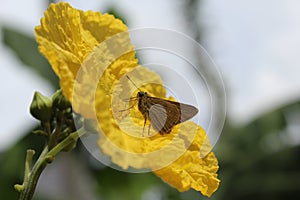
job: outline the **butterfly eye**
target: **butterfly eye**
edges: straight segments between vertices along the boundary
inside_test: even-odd
[[[138,96],[141,97],[142,97],[146,94],[143,92],[138,92]]]

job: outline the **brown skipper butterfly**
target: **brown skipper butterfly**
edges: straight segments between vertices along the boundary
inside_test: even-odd
[[[137,100],[138,104],[138,109],[144,117],[144,129],[146,124],[147,120],[150,120],[151,125],[149,126],[148,133],[149,135],[150,128],[151,126],[162,135],[170,133],[172,129],[175,125],[179,124],[188,120],[195,116],[198,112],[197,108],[191,105],[186,104],[169,100],[153,97],[146,92],[141,91],[130,78],[126,76],[139,91],[136,96],[129,100]]]

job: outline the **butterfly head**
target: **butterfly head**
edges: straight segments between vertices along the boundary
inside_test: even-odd
[[[137,96],[140,98],[147,96],[147,92],[143,92],[141,91],[139,92],[138,92]]]

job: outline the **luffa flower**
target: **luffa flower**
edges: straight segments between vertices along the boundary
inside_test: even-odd
[[[128,80],[125,75],[131,77],[140,90],[146,91],[153,96],[166,99],[166,91],[159,76],[146,68],[138,65],[138,61],[135,57],[134,47],[130,42],[128,28],[119,20],[112,15],[89,11],[85,12],[73,8],[67,3],[50,4],[41,21],[41,25],[36,27],[35,32],[40,51],[48,60],[60,80],[60,85],[64,94],[70,101],[74,110],[85,118],[97,121],[99,132],[98,146],[103,153],[111,157],[112,162],[124,169],[131,167],[138,169],[150,169],[158,176],[180,191],[186,191],[192,188],[207,196],[211,196],[213,192],[217,190],[219,183],[217,176],[218,164],[216,157],[211,151],[211,146],[204,130],[199,126],[191,122],[185,122],[174,127],[171,133],[165,135],[155,134],[154,130],[150,129],[150,136],[140,137],[143,130],[143,117],[131,101],[128,106],[134,107],[124,112],[119,112],[124,106],[124,99],[135,95],[137,91]]]

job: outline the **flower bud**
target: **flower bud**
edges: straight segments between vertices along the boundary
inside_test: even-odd
[[[43,122],[46,122],[50,120],[52,116],[52,99],[45,96],[38,92],[35,92],[33,99],[30,106],[30,112],[33,117]]]
[[[52,95],[53,106],[59,109],[60,110],[64,110],[71,107],[71,103],[66,99],[61,90],[57,90],[53,96]]]

